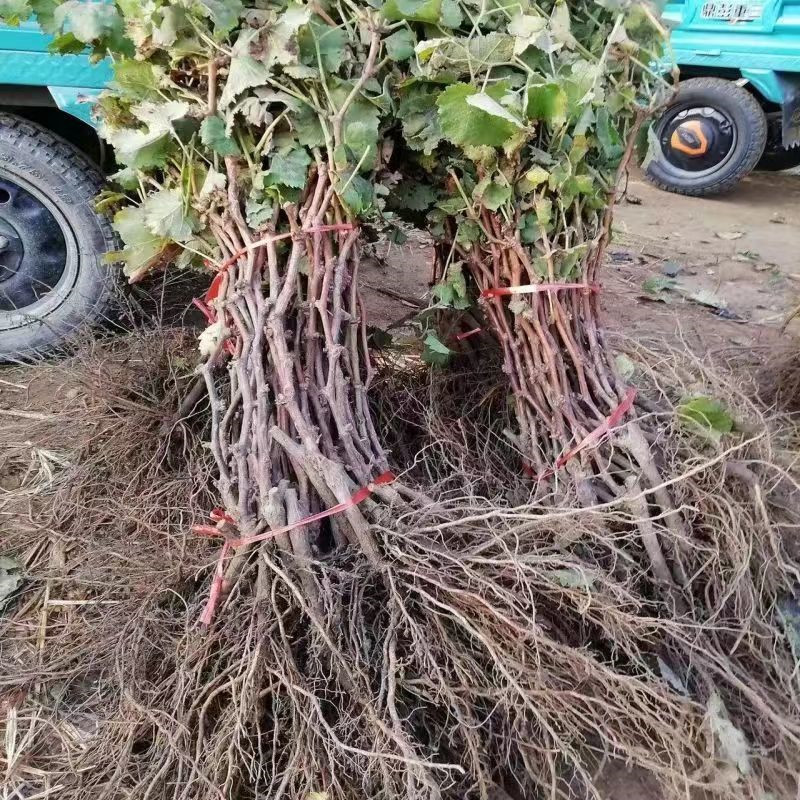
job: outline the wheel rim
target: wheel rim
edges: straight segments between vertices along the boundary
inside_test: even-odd
[[[67,284],[72,285],[77,277],[78,255],[77,243],[71,227],[57,204],[24,176],[3,168],[0,172],[0,330],[14,329],[44,317],[61,304],[65,298]]]
[[[657,133],[666,165],[670,171],[689,174],[693,177],[699,177],[718,171],[729,161],[737,145],[737,132],[733,119],[723,111],[709,106],[684,105],[671,108],[660,120]]]

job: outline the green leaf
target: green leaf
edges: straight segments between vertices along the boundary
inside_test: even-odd
[[[295,128],[296,137],[299,144],[311,148],[324,146],[325,142],[324,133],[318,116],[311,107],[305,104],[301,104],[294,115],[293,121]]]
[[[114,76],[111,86],[117,91],[137,100],[146,100],[152,101],[160,99],[159,85],[164,73],[162,69],[150,63],[133,59],[121,59],[112,64]]]
[[[413,32],[406,28],[402,28],[389,36],[384,41],[387,53],[390,59],[397,61],[402,61],[411,57],[414,53],[416,42]]]
[[[480,146],[485,145],[499,147],[509,141],[518,129],[517,125],[499,116],[488,113],[481,108],[470,105],[466,100],[480,93],[477,88],[468,84],[458,83],[450,86],[436,99],[441,127],[445,136],[454,144],[464,146]],[[496,84],[487,88],[486,93],[492,100],[498,101],[507,93],[504,84]]]
[[[715,399],[705,396],[697,396],[681,404],[677,409],[677,415],[680,421],[687,424],[692,428],[701,432],[716,441],[720,440],[723,434],[730,433],[734,427],[733,419],[721,403]]]
[[[492,116],[498,117],[506,121],[520,129],[524,128],[520,120],[494,99],[487,92],[480,92],[466,98],[466,102],[470,106],[481,110]]]
[[[239,155],[241,151],[236,142],[231,138],[227,136],[225,128],[225,122],[220,116],[216,115],[204,119],[200,127],[200,137],[202,142],[220,156],[232,156]]]
[[[229,107],[241,93],[250,88],[264,84],[270,75],[269,69],[265,65],[248,54],[239,54],[232,57],[226,82],[219,99],[219,104],[222,109]]]
[[[372,207],[375,197],[374,184],[349,170],[344,173],[336,176],[334,184],[338,197],[351,213],[356,215],[364,213]]]
[[[59,4],[59,0],[30,0],[29,5],[36,17],[36,21],[39,27],[47,34],[53,35],[58,32],[58,26],[55,21],[55,11]]]
[[[609,111],[605,108],[600,108],[596,114],[596,132],[603,154],[610,160],[615,162],[620,159],[624,151],[624,144],[622,138],[619,133],[613,125],[610,118]]]
[[[175,189],[163,189],[146,197],[142,205],[145,225],[152,234],[159,237],[163,237],[176,242],[183,242],[190,239],[195,228],[187,210],[182,193]]]
[[[87,47],[85,43],[77,39],[71,31],[57,36],[52,40],[48,46],[48,51],[60,55],[78,55],[84,53]]]
[[[145,130],[125,128],[114,130],[105,127],[101,127],[101,134],[115,149],[115,157],[119,163],[138,169],[163,166],[168,156],[170,143],[175,132],[173,124],[187,115],[189,108],[188,104],[177,101],[171,101],[164,103],[154,103],[146,101],[130,108],[131,113],[145,125]]]
[[[300,189],[305,187],[307,180],[308,167],[312,160],[305,148],[299,147],[284,153],[273,154],[267,174],[269,184],[279,184],[293,188]]]
[[[642,281],[642,288],[645,293],[657,299],[664,299],[661,295],[662,292],[672,290],[676,285],[676,281],[672,279],[660,276],[651,276]]]
[[[113,226],[121,238],[125,246],[123,250],[116,253],[108,254],[108,260],[118,260],[123,262],[123,273],[133,281],[143,276],[159,261],[170,242],[167,238],[155,235],[146,227],[143,207],[130,206],[121,210],[114,216]]]
[[[512,192],[512,188],[503,177],[493,179],[489,176],[485,176],[475,187],[472,194],[473,199],[490,210],[495,211],[502,205],[510,199]]]
[[[318,67],[317,47],[324,69],[335,74],[343,64],[347,46],[347,34],[343,29],[331,27],[318,16],[313,16],[308,24],[301,29],[298,38],[300,50],[300,58],[303,63],[314,67]]]
[[[390,196],[392,207],[416,211],[425,211],[435,203],[437,196],[436,192],[429,185],[411,180],[404,180],[394,189]]]
[[[552,201],[546,197],[538,197],[535,203],[535,211],[537,222],[539,227],[546,230],[552,221]]]
[[[528,90],[526,113],[528,119],[544,121],[551,128],[558,128],[566,122],[568,101],[567,95],[559,83],[550,83],[531,85]]]
[[[443,280],[432,288],[432,294],[441,305],[460,310],[468,308],[471,304],[467,292],[466,282],[462,268],[462,263],[458,261],[450,264]],[[445,348],[448,354],[450,349]]]
[[[244,9],[243,3],[239,0],[199,0],[199,5],[206,17],[210,18],[214,26],[215,37],[222,39],[235,28]]]
[[[94,43],[103,37],[122,30],[122,22],[116,7],[107,3],[90,3],[79,0],[69,0],[58,5],[54,12],[54,22],[59,29],[65,29],[72,33],[78,40],[86,44]]]
[[[398,110],[398,116],[402,123],[404,136],[408,145],[411,149],[421,151],[427,154],[432,153],[444,135],[441,128],[437,105],[437,99],[441,91],[439,85],[420,83],[412,86],[402,98]]]
[[[439,366],[445,365],[453,354],[453,351],[441,342],[436,335],[429,332],[424,341],[424,346],[422,356],[422,360],[427,363],[432,365]]]
[[[390,21],[407,20],[434,24],[439,21],[442,8],[442,0],[386,0],[381,10],[384,17]]]

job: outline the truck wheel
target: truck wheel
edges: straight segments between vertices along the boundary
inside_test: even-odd
[[[647,167],[648,177],[660,188],[685,195],[700,196],[718,194],[729,190],[754,169],[765,148],[767,133],[766,117],[757,100],[745,89],[729,81],[718,78],[693,78],[681,84],[675,99],[655,124],[654,130],[661,150]]]
[[[109,222],[94,210],[93,199],[103,183],[103,176],[91,162],[71,145],[42,127],[14,115],[0,113],[0,360],[28,359],[54,350],[76,329],[104,318],[108,312],[116,280],[115,271],[103,263],[104,252],[114,249],[115,238]]]
[[[787,170],[800,166],[800,145],[790,149],[781,147],[771,148],[768,146],[757,165],[756,170],[772,172]]]

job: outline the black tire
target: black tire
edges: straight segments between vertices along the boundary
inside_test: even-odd
[[[692,196],[705,196],[727,192],[753,170],[764,152],[767,136],[767,121],[763,110],[753,95],[745,89],[728,80],[708,77],[690,79],[680,84],[677,95],[654,125],[661,149],[647,167],[647,175],[656,186],[667,191]],[[682,169],[669,161],[663,150],[663,126],[684,110],[698,108],[711,109],[724,116],[732,131],[733,143],[721,163],[698,172]]]
[[[16,116],[0,112],[0,221],[6,233],[18,230],[18,238],[2,236],[0,260],[7,255],[10,265],[0,267],[0,361],[26,360],[57,350],[76,329],[107,318],[118,281],[118,270],[104,264],[104,254],[115,248],[115,236],[108,220],[94,210],[94,199],[103,184],[103,176],[87,158],[70,144],[41,126]],[[39,279],[34,254],[53,259],[47,284]],[[43,221],[38,229],[47,232],[42,236],[31,236],[31,223],[25,219],[32,214]],[[63,267],[58,271],[63,252]]]
[[[800,145],[788,149],[780,147],[766,149],[756,167],[756,171],[766,171],[771,172],[788,170],[800,166]]]

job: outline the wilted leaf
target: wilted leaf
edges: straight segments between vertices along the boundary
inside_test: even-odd
[[[207,197],[217,190],[224,190],[227,184],[227,179],[226,175],[211,168],[208,171],[205,177],[199,195],[201,199]]]
[[[568,5],[566,0],[559,0],[554,7],[550,17],[549,28],[550,33],[554,41],[571,49],[577,44],[576,40],[571,31],[571,24]]]
[[[16,559],[8,556],[0,556],[0,609],[9,596],[14,593],[22,582],[21,565]]]
[[[225,123],[221,116],[215,115],[204,119],[200,127],[200,136],[202,143],[209,147],[216,153],[221,156],[232,156],[240,154],[240,149],[235,141],[226,134]]]
[[[223,319],[219,319],[204,329],[198,336],[198,348],[201,355],[205,357],[210,357],[218,350],[222,342],[228,337],[229,333],[225,327]]]
[[[726,308],[728,304],[726,300],[717,295],[710,290],[701,288],[696,291],[687,293],[685,296],[690,300],[699,304],[710,307],[720,309]]]
[[[723,240],[735,240],[743,237],[744,233],[740,231],[719,231],[715,232],[715,236]]]
[[[492,32],[488,34],[470,37],[451,37],[423,40],[416,45],[415,50],[427,76],[435,77],[442,73],[457,76],[464,74],[472,76],[479,75],[494,67],[510,62],[513,58],[515,41],[512,36],[496,32]]]
[[[636,367],[633,361],[629,357],[624,354],[618,354],[615,358],[615,363],[617,371],[622,378],[628,380],[635,374]]]
[[[522,53],[530,46],[539,46],[536,42],[543,43],[540,39],[541,35],[547,28],[547,20],[543,17],[537,15],[517,13],[512,18],[508,26],[508,33],[515,37],[514,48],[514,54],[518,55]]]
[[[118,252],[109,254],[108,260],[119,261],[123,262],[123,271],[126,276],[135,281],[148,272],[158,261],[170,243],[169,239],[154,235],[145,224],[143,207],[131,207],[120,210],[114,217],[113,226],[121,238],[125,246],[123,250]]]
[[[617,161],[622,155],[624,151],[624,144],[622,138],[619,133],[613,125],[608,111],[604,108],[600,108],[597,112],[596,117],[596,133],[603,153],[610,161]]]
[[[171,101],[164,103],[155,103],[147,101],[131,108],[131,113],[145,124],[146,130],[126,128],[116,130],[104,128],[102,132],[104,138],[114,146],[116,159],[121,163],[134,168],[142,169],[164,165],[169,151],[168,147],[174,132],[173,124],[187,115],[189,108],[188,104],[178,101]]]
[[[586,570],[567,568],[554,570],[550,573],[560,585],[566,588],[573,588],[592,589],[596,580],[596,576],[593,572]]]
[[[720,754],[724,759],[737,768],[741,775],[749,775],[751,770],[748,742],[744,732],[737,727],[731,722],[723,701],[718,692],[713,691],[708,702],[708,716],[711,729],[718,741]]]
[[[702,396],[698,396],[686,401],[677,407],[677,413],[679,420],[690,425],[693,429],[698,430],[716,441],[720,439],[723,434],[732,432],[734,425],[733,419],[721,403],[713,398]]]
[[[477,146],[485,145],[499,147],[506,143],[520,127],[518,122],[511,122],[501,116],[488,113],[482,108],[470,105],[466,100],[478,94],[478,89],[470,84],[459,83],[449,86],[436,100],[439,111],[439,117],[443,134],[456,145]],[[505,87],[499,84],[487,88],[486,93],[490,99],[497,101],[505,94]]]
[[[657,661],[661,675],[665,682],[675,690],[684,696],[688,694],[687,688],[684,682],[668,664],[659,656]]]
[[[424,341],[424,347],[422,355],[423,361],[432,365],[442,366],[448,362],[454,352],[441,342],[435,334],[429,332]]]

